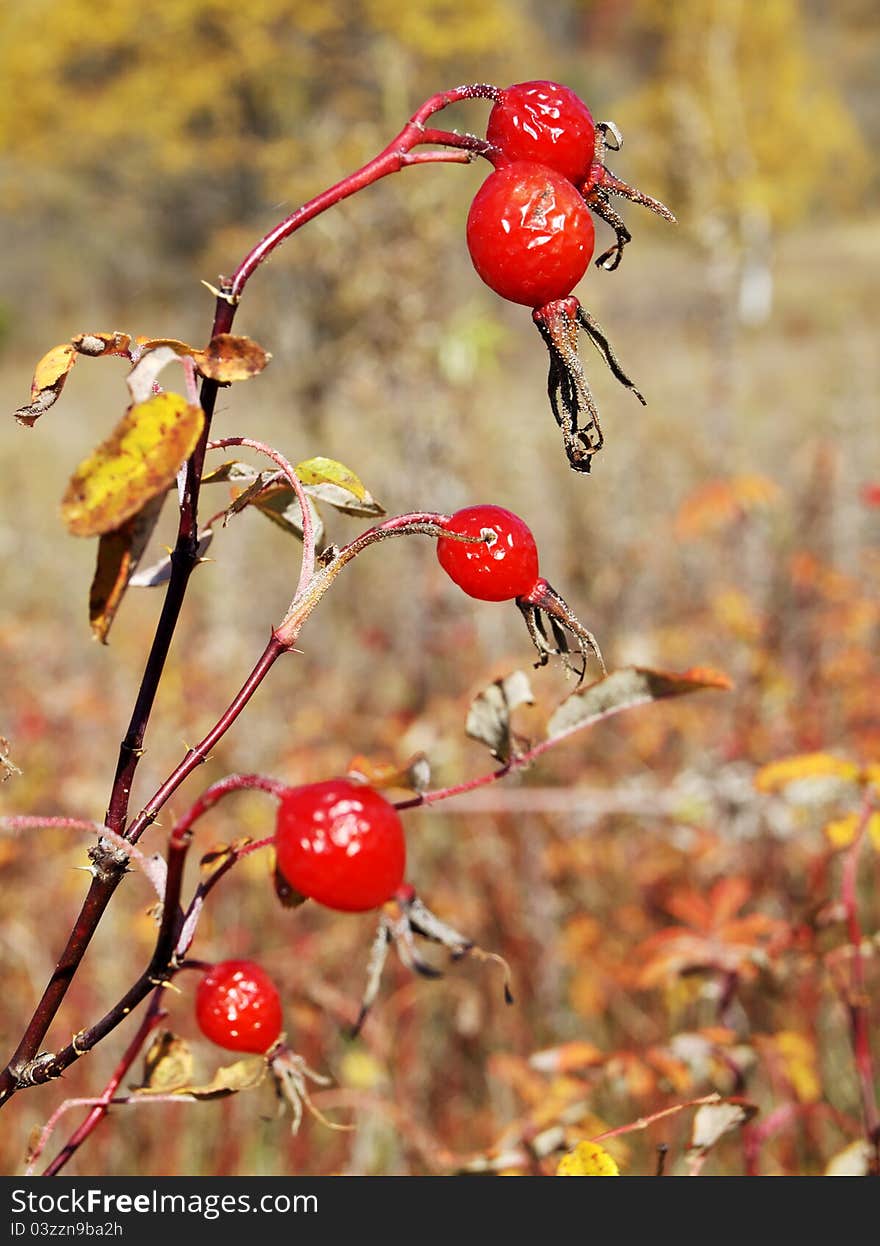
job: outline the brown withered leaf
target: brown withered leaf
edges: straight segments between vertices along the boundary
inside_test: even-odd
[[[272,356],[257,343],[248,337],[228,334],[221,334],[214,337],[204,350],[191,352],[200,375],[224,384],[249,379],[264,369]]]
[[[563,701],[551,717],[547,726],[547,739],[560,738],[624,710],[658,700],[675,697],[704,689],[729,690],[732,686],[730,679],[722,672],[701,668],[694,668],[679,674],[634,667],[627,667],[613,672],[597,682],[577,689]]]
[[[92,357],[99,357],[109,355],[127,355],[131,347],[131,338],[128,334],[118,331],[110,332],[82,333],[75,336],[70,341],[78,353]]]
[[[347,769],[348,776],[378,789],[398,789],[422,793],[430,784],[430,765],[424,753],[418,752],[402,763],[375,761],[363,755],[358,755],[352,759]]]
[[[204,413],[200,407],[189,403],[181,396],[170,392],[160,394],[130,408],[111,435],[75,470],[62,501],[62,516],[71,535],[87,537],[102,535],[119,527],[153,498],[167,489],[174,480],[181,464],[194,450],[204,423]]]
[[[134,1091],[135,1097],[147,1097],[153,1094],[173,1094],[184,1098],[200,1100],[211,1100],[225,1097],[259,1086],[266,1076],[268,1065],[263,1057],[256,1056],[245,1058],[218,1069],[209,1083],[198,1085],[192,1085],[185,1081],[175,1085],[160,1088],[152,1083]]]
[[[56,402],[73,367],[79,354],[95,357],[108,354],[127,354],[132,340],[128,335],[115,331],[110,333],[83,333],[76,336],[69,342],[52,348],[37,363],[31,387],[31,402],[17,410],[14,414],[19,423],[32,427],[37,419]]]
[[[151,1091],[155,1093],[166,1093],[174,1091],[188,1083],[192,1077],[194,1066],[192,1051],[188,1043],[168,1030],[161,1030],[154,1037],[145,1053],[141,1083],[136,1089],[140,1091]]]
[[[101,643],[106,643],[109,631],[122,599],[158,521],[166,495],[162,493],[151,500],[135,515],[118,528],[100,537],[95,570],[89,594],[89,618],[92,631]]]
[[[493,682],[475,697],[469,708],[466,721],[466,734],[471,738],[486,744],[494,757],[503,763],[509,761],[518,743],[511,727],[510,716],[516,707],[525,704],[535,704],[528,677],[521,671],[515,671],[508,676]]]

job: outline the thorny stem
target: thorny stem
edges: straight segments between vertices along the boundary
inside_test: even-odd
[[[165,1015],[161,1010],[162,989],[158,987],[136,1033],[129,1044],[95,1105],[52,1162],[47,1166],[42,1175],[47,1177],[57,1175],[108,1113],[110,1104],[123,1079],[136,1059],[150,1033],[163,1019]],[[61,1112],[68,1104],[62,1104],[60,1109],[48,1121],[41,1134],[31,1160],[31,1168],[44,1149]]]
[[[189,770],[170,778],[151,803],[151,812],[142,815],[125,831],[131,791],[148,724],[192,571],[199,562],[198,509],[200,486],[213,415],[220,383],[205,377],[199,398],[204,414],[204,426],[197,446],[187,462],[180,502],[177,540],[171,555],[171,573],[163,605],[126,734],[121,742],[105,823],[115,832],[136,839]],[[480,153],[492,160],[494,147],[475,138],[426,128],[425,121],[451,103],[478,98],[498,100],[499,88],[486,84],[473,84],[433,95],[424,103],[394,140],[374,159],[292,213],[249,251],[229,281],[221,281],[210,338],[230,332],[244,288],[255,271],[283,241],[319,214],[381,178],[413,164],[436,162],[467,162]],[[35,1057],[111,899],[125,872],[123,863],[108,861],[95,874],[80,912],[50,980],[18,1046],[0,1077],[0,1108],[16,1090],[20,1073]],[[412,154],[412,149],[423,142],[442,143],[454,150]]]
[[[443,535],[449,517],[431,512],[419,512],[392,518],[362,534],[342,549],[335,551],[327,565],[314,576],[307,592],[292,602],[284,621],[274,630],[261,657],[236,696],[206,736],[194,745],[128,828],[127,839],[134,844],[155,819],[160,809],[189,774],[207,760],[211,750],[241,713],[277,659],[292,648],[303,625],[343,567],[371,545],[390,537],[421,533],[433,536]],[[175,826],[169,847],[168,872],[162,923],[150,965],[122,998],[104,1017],[60,1051],[12,1064],[7,1071],[10,1086],[4,1091],[7,1099],[17,1090],[52,1080],[109,1034],[150,993],[150,989],[173,974],[177,942],[185,924],[189,929],[191,917],[198,920],[198,903],[207,888],[200,890],[185,916],[178,911],[183,864],[189,843],[189,822]],[[212,886],[238,858],[232,853],[227,864],[221,865],[209,881]],[[254,785],[273,791],[274,784],[262,780]],[[124,873],[126,857],[119,853],[120,868]]]

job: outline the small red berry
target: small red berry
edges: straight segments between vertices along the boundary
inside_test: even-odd
[[[576,188],[558,173],[538,163],[516,162],[497,169],[485,181],[472,202],[467,221],[467,243],[474,266],[481,279],[502,297],[534,308],[569,295],[585,273],[594,249],[594,229],[590,213]]]
[[[523,520],[505,508],[492,505],[477,505],[460,510],[452,515],[445,526],[451,531],[469,536],[479,536],[485,531],[495,535],[494,541],[474,543],[439,537],[437,544],[438,560],[451,579],[467,594],[480,600],[501,601],[527,596],[534,587],[539,575],[538,553],[533,535]]]
[[[207,972],[197,988],[196,999],[196,1020],[203,1034],[218,1046],[231,1050],[264,1055],[277,1041],[282,1031],[282,1012],[279,994],[270,977],[255,963],[244,960],[229,960],[215,965]]]
[[[513,85],[504,89],[489,116],[486,138],[510,161],[534,161],[546,165],[578,186],[586,180],[593,159],[595,138],[595,125],[589,109],[573,91],[558,83],[547,81],[532,81]]]
[[[374,789],[345,779],[335,779],[288,790],[281,798],[276,825],[276,850],[279,870],[291,887],[302,895],[335,910],[357,912],[376,908],[391,898],[403,880],[406,856],[403,826],[397,810]]]

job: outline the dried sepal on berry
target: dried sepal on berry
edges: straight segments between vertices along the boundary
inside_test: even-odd
[[[560,658],[567,669],[577,677],[578,683],[582,682],[591,656],[595,658],[604,676],[607,670],[598,644],[592,633],[579,621],[561,595],[544,579],[539,579],[528,596],[517,599],[517,604],[526,621],[530,636],[539,656],[535,666],[545,666],[551,656]],[[574,654],[580,655],[581,665],[577,666],[572,660]],[[574,640],[574,649],[569,641]]]
[[[578,351],[578,331],[582,330],[600,353],[615,378],[635,395],[642,405],[647,405],[644,397],[622,368],[602,328],[573,295],[563,299],[554,300],[533,311],[533,320],[541,333],[549,352],[548,392],[554,417],[562,431],[566,453],[571,467],[578,472],[590,472],[593,457],[602,447],[604,443],[598,412]]]
[[[332,1080],[312,1069],[305,1060],[281,1041],[267,1056],[268,1064],[279,1100],[289,1108],[292,1114],[291,1133],[296,1134],[300,1128],[305,1110],[327,1128],[338,1131],[348,1131],[355,1127],[329,1120],[314,1104],[309,1093],[308,1082],[312,1082],[321,1087],[329,1086]]]
[[[613,122],[596,123],[593,160],[587,179],[581,187],[581,192],[588,207],[615,230],[616,243],[594,260],[595,266],[610,272],[616,269],[621,261],[623,249],[632,237],[619,214],[611,207],[610,196],[615,195],[645,207],[669,222],[675,224],[676,217],[661,201],[647,195],[618,178],[604,163],[607,150],[619,151],[623,143],[622,135]]]
[[[509,965],[499,954],[485,951],[468,938],[437,918],[418,897],[411,886],[403,885],[395,898],[384,906],[371,950],[367,970],[367,981],[358,1017],[349,1034],[353,1038],[359,1034],[378,995],[382,974],[390,948],[394,946],[403,965],[423,977],[435,979],[444,976],[440,970],[421,958],[415,942],[416,936],[447,948],[453,962],[469,956],[481,961],[492,961],[500,965],[504,972],[504,999],[509,1005],[514,1002],[510,986],[511,976]]]

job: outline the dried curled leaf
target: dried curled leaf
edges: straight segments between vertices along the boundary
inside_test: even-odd
[[[609,1153],[596,1142],[582,1141],[559,1160],[556,1176],[599,1176],[604,1177],[620,1175],[618,1165]]]
[[[398,789],[407,791],[420,792],[426,790],[430,782],[430,765],[424,753],[418,752],[403,763],[374,761],[360,754],[351,760],[346,772],[350,778],[363,782],[374,788],[383,789]]]
[[[191,353],[199,373],[203,376],[224,384],[248,379],[264,369],[272,356],[249,337],[221,334],[214,337],[205,349]]]
[[[511,675],[495,681],[478,694],[469,707],[466,723],[466,734],[471,738],[486,744],[494,757],[503,763],[509,761],[516,748],[516,740],[511,728],[510,717],[516,706],[535,703],[528,677],[521,671],[515,671]]]
[[[89,596],[89,619],[92,630],[98,640],[105,644],[111,626],[125,592],[155,528],[166,496],[163,492],[152,499],[137,513],[118,528],[101,536],[98,546],[96,565]]]
[[[176,393],[163,393],[130,408],[111,435],[78,468],[72,477],[62,501],[62,516],[71,535],[86,537],[101,535],[117,528],[173,483],[181,463],[194,451],[204,423],[204,411]]]
[[[31,427],[40,416],[56,402],[75,363],[79,354],[95,357],[110,354],[128,354],[131,343],[130,337],[126,334],[115,331],[108,333],[83,333],[76,336],[68,343],[57,346],[48,351],[37,363],[31,387],[31,402],[17,410],[14,414],[19,423]]]
[[[595,683],[576,689],[557,709],[551,717],[547,726],[547,740],[560,738],[624,710],[650,702],[684,695],[704,689],[729,690],[733,684],[724,673],[710,669],[694,668],[679,674],[628,666],[616,671]]]
[[[221,1098],[260,1086],[266,1075],[268,1066],[264,1057],[257,1056],[245,1058],[218,1069],[209,1083],[201,1085],[192,1085],[187,1082],[167,1088],[160,1092],[154,1085],[135,1091],[136,1097],[143,1097],[157,1093],[172,1093],[183,1098],[198,1100],[209,1100]]]
[[[188,1083],[192,1077],[194,1064],[191,1048],[187,1042],[170,1031],[162,1029],[153,1039],[145,1054],[141,1085],[136,1089],[141,1092],[168,1093],[177,1090]]]
[[[19,423],[31,427],[40,415],[55,403],[62,390],[68,375],[76,362],[77,354],[75,347],[71,344],[64,344],[51,349],[37,363],[31,387],[31,402],[17,410],[14,415]]]

